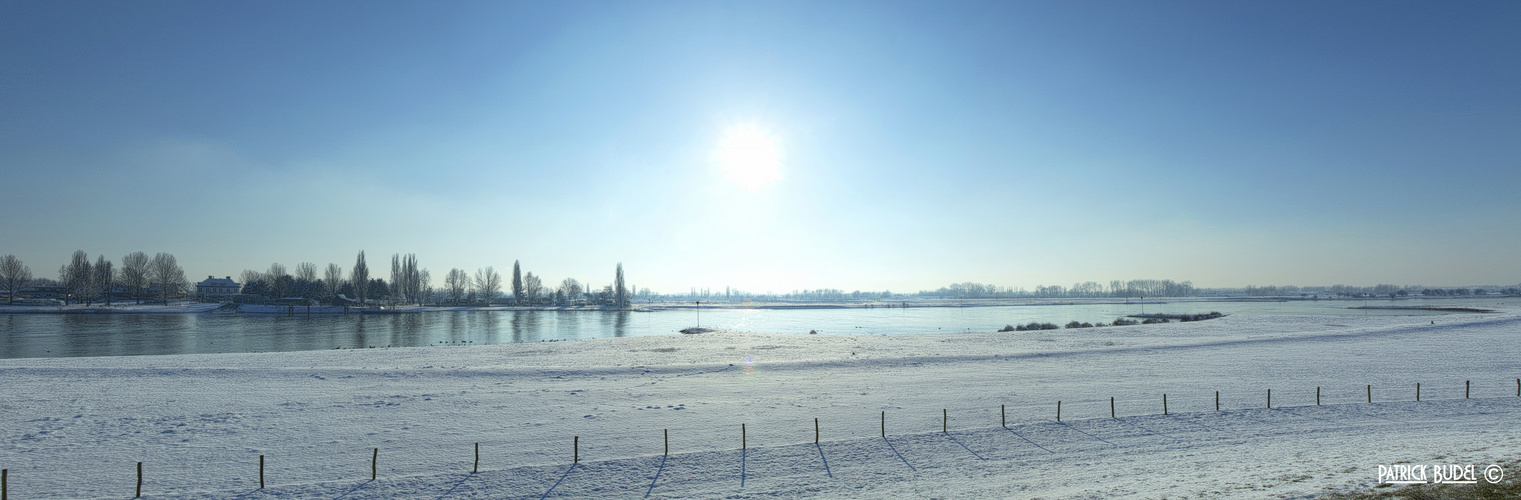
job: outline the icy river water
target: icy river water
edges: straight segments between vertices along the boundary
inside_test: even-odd
[[[321,350],[326,349],[538,342],[671,334],[693,325],[731,330],[807,334],[906,334],[987,331],[1030,322],[1110,322],[1121,316],[1144,313],[1196,314],[1216,311],[1228,314],[1267,315],[1438,315],[1442,312],[1405,309],[1351,309],[1358,306],[1492,307],[1521,305],[1521,298],[1471,298],[1467,299],[1339,300],[1265,302],[1219,301],[1174,301],[1064,305],[1048,304],[978,307],[922,307],[799,309],[687,309],[646,312],[587,311],[439,311],[405,314],[293,317],[220,313],[180,314],[0,314],[0,358],[27,358]]]

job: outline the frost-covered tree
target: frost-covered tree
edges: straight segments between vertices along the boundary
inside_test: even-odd
[[[152,284],[158,287],[159,298],[162,303],[167,304],[169,298],[176,296],[183,291],[186,281],[182,268],[178,265],[175,257],[171,254],[159,252],[153,258],[150,264],[150,275]]]
[[[82,250],[77,250],[73,254],[69,263],[59,269],[59,281],[66,293],[65,301],[67,305],[71,298],[76,302],[85,301],[93,291],[90,283],[91,279],[91,266],[86,253]]]
[[[561,283],[557,291],[569,299],[573,299],[582,293],[582,286],[578,281],[572,278],[566,278]]]
[[[620,261],[617,265],[613,291],[616,304],[618,308],[627,308],[629,304],[628,301],[628,292],[625,285],[625,281],[623,267]]]
[[[30,268],[23,263],[21,259],[9,254],[0,258],[0,291],[4,291],[8,297],[8,304],[14,304],[15,294],[30,283],[33,277]]]
[[[483,269],[478,269],[475,279],[476,290],[485,298],[486,305],[490,305],[493,298],[500,294],[501,290],[501,278],[499,273],[493,267],[489,266]]]
[[[100,255],[92,267],[92,285],[97,290],[98,295],[104,298],[107,305],[111,305],[111,294],[114,287],[116,274],[112,262],[105,259],[103,255]]]
[[[391,292],[401,301],[410,303],[416,301],[420,293],[420,278],[415,254],[393,254],[392,261],[392,271]]]
[[[327,265],[324,275],[324,283],[327,293],[335,298],[342,286],[343,276],[343,270],[337,263],[331,263]]]
[[[141,303],[142,293],[150,286],[150,275],[149,271],[150,259],[144,252],[139,251],[130,253],[123,257],[119,277],[121,284],[131,290],[134,299],[137,303]]]
[[[527,272],[524,277],[524,294],[526,297],[529,305],[536,305],[543,290],[541,278],[535,275],[531,272]]]
[[[460,300],[466,293],[469,286],[469,278],[466,272],[457,268],[452,268],[446,275],[444,283],[445,294],[450,297],[451,303],[458,304]]]
[[[417,274],[417,288],[419,295],[417,299],[420,306],[432,300],[433,290],[431,280],[431,273],[426,269],[421,269]]]
[[[365,261],[365,255],[364,251],[359,251],[356,262],[350,275],[354,290],[356,295],[355,299],[362,305],[366,302],[367,294],[370,284],[369,270]]]
[[[523,302],[523,287],[522,276],[519,261],[515,260],[513,268],[512,281],[512,291],[514,298],[515,304]]]
[[[296,265],[294,275],[296,280],[301,281],[314,282],[318,280],[317,275],[317,269],[314,263],[308,262],[302,262]]]

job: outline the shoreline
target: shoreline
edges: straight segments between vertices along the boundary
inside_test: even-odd
[[[688,301],[666,301],[637,304],[621,311],[634,312],[655,312],[671,310],[821,310],[831,309],[1017,307],[1108,305],[1156,305],[1186,303],[1234,303],[1338,301],[1349,302],[1401,302],[1413,300],[1503,300],[1517,298],[1513,296],[1478,297],[1474,296],[1455,296],[1380,298],[1311,298],[1282,296],[1278,297],[1173,297],[1146,299],[1098,298],[949,299],[933,298],[916,298],[887,301],[828,301],[798,302],[704,301],[700,306]],[[9,314],[195,314],[218,311],[229,304],[180,301],[166,305],[156,304],[61,306],[0,305],[0,315]],[[525,306],[494,305],[490,306],[408,306],[350,307],[346,311],[340,306],[311,306],[309,314],[399,314],[466,311],[596,311],[615,312],[621,309],[603,306]],[[307,314],[308,306],[289,306],[254,304],[244,304],[235,313],[261,315]],[[1381,306],[1351,306],[1349,309],[1398,309],[1448,311],[1442,306]],[[1450,312],[1478,312],[1458,307]]]

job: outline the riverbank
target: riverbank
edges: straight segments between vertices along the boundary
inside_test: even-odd
[[[1378,463],[1488,463],[1521,446],[1515,364],[1521,349],[1512,339],[1521,311],[1495,314],[1430,317],[1229,316],[1211,321],[1040,332],[901,335],[802,335],[730,332],[541,343],[295,352],[0,360],[0,417],[11,424],[0,430],[0,461],[18,498],[106,497],[132,493],[134,463],[145,462],[145,495],[172,498],[227,498],[255,496],[394,498],[538,498],[549,493],[589,498],[770,496],[843,498],[1039,496],[1061,498],[1195,496],[1293,497],[1372,486]],[[268,489],[257,492],[258,456],[266,456]],[[469,474],[475,442],[481,444],[480,474]],[[378,481],[369,481],[371,452],[379,448]],[[663,430],[669,430],[671,453],[662,467]],[[575,440],[582,465],[570,469]],[[1412,401],[1416,382],[1422,383],[1422,403]],[[740,424],[746,424],[746,450],[740,451]],[[1374,404],[1365,403],[1365,385],[1373,385]],[[1222,413],[1214,413],[1214,391],[1220,391]],[[814,446],[814,418],[819,419],[820,445]],[[1064,423],[1053,421],[1059,399]],[[1262,407],[1270,388],[1274,410]],[[1119,418],[1110,419],[1111,395]],[[1170,414],[1161,416],[1165,392]]]

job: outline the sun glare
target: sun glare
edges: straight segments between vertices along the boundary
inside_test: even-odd
[[[729,129],[715,153],[715,159],[727,178],[732,182],[749,189],[757,189],[771,185],[780,179],[783,155],[774,138],[762,130],[754,126],[740,126]]]

